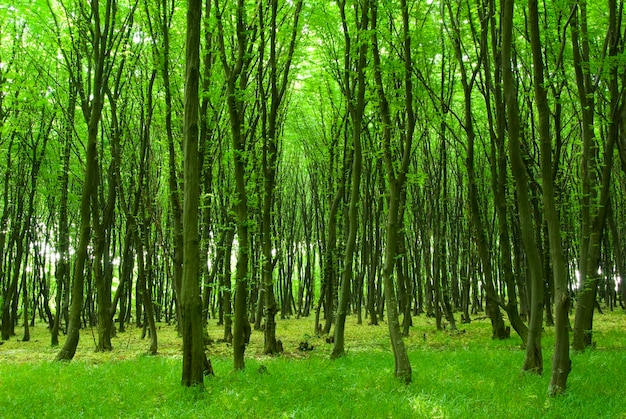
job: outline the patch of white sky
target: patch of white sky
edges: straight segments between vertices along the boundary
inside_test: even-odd
[[[144,39],[144,35],[142,31],[138,31],[134,33],[133,36],[132,42],[136,44],[142,43]]]
[[[621,283],[622,282],[622,278],[618,275],[612,275],[612,284],[610,284],[614,287],[615,291],[618,291]],[[582,280],[579,270],[575,269],[576,284],[575,289],[577,290],[582,288],[583,287]],[[601,278],[603,276],[603,272],[601,267],[599,267],[598,270],[598,274]]]
[[[132,42],[137,45],[138,44],[146,44],[151,43],[153,42],[153,38],[144,32],[140,30],[138,30],[133,33],[132,38]]]

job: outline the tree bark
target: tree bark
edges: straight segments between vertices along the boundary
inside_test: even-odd
[[[536,0],[528,0],[529,22],[533,63],[533,75],[535,99],[539,117],[539,129],[541,160],[541,174],[543,185],[543,205],[549,233],[550,257],[554,279],[555,299],[556,305],[555,314],[555,347],[552,362],[552,371],[549,394],[554,395],[564,392],[566,387],[567,378],[571,369],[571,362],[569,358],[569,322],[568,317],[570,301],[566,265],[561,242],[561,228],[560,218],[556,205],[553,178],[552,149],[549,121],[550,114],[548,105],[547,94],[544,85],[544,68],[540,37],[538,4]]]
[[[513,20],[514,0],[502,0],[502,62],[503,88],[507,112],[509,139],[509,151],[511,163],[511,169],[515,179],[517,203],[524,250],[526,254],[527,266],[530,276],[531,291],[530,318],[526,343],[526,354],[522,369],[541,375],[543,371],[543,359],[541,341],[543,322],[543,307],[544,275],[539,248],[534,235],[535,228],[533,223],[530,205],[529,183],[524,162],[521,155],[518,100],[511,67],[513,61],[511,56],[512,44]]]
[[[464,127],[467,137],[467,152],[465,160],[468,178],[468,194],[470,218],[474,239],[482,267],[483,283],[486,295],[486,313],[492,324],[492,339],[507,339],[510,335],[510,329],[505,326],[500,310],[499,299],[494,285],[492,261],[478,200],[478,193],[474,157],[474,146],[476,134],[474,128],[472,104],[472,87],[475,81],[477,69],[473,73],[469,79],[465,66],[461,44],[461,37],[459,24],[448,2],[449,13],[453,24],[452,39],[457,60],[459,65],[464,98]]]
[[[199,248],[198,211],[200,190],[199,179],[198,133],[200,58],[200,41],[202,6],[202,0],[188,0],[186,35],[184,126],[184,186],[183,221],[183,271],[180,300],[183,341],[183,353],[182,386],[203,386],[205,370],[208,361],[204,352],[204,342],[199,277]]]
[[[263,129],[263,154],[262,158],[263,170],[262,245],[263,252],[262,275],[262,285],[264,289],[265,322],[264,339],[264,354],[273,354],[278,352],[276,337],[276,325],[275,316],[278,310],[274,294],[274,286],[273,275],[275,259],[271,251],[276,247],[273,239],[274,221],[273,212],[275,200],[276,179],[280,144],[279,131],[282,104],[288,83],[289,72],[295,49],[298,32],[298,23],[302,6],[302,0],[297,2],[293,17],[293,23],[289,46],[283,65],[279,68],[277,45],[277,33],[280,29],[278,19],[278,0],[271,0],[270,5],[270,23],[268,28],[270,45],[269,68],[269,78],[270,90],[268,95],[263,86],[260,86],[262,96],[263,122],[267,124],[267,129]],[[265,45],[265,34],[261,34],[260,47],[261,61],[263,61]],[[263,23],[263,5],[259,6],[261,23]],[[267,112],[267,102],[269,98],[269,112]],[[259,70],[262,75],[262,65]],[[284,316],[286,310],[282,310]],[[260,78],[261,84],[264,79]]]
[[[355,13],[358,17],[356,38],[358,51],[356,61],[352,63],[351,42],[345,10],[345,0],[341,0],[337,2],[340,9],[344,33],[345,47],[345,54],[343,83],[348,106],[348,110],[352,124],[351,143],[353,152],[350,192],[350,198],[347,215],[348,233],[344,255],[343,266],[334,336],[334,346],[331,355],[331,359],[341,357],[345,352],[345,324],[350,296],[357,233],[358,229],[358,205],[360,197],[360,188],[362,165],[362,155],[361,144],[362,122],[365,105],[365,93],[366,87],[365,78],[366,56],[367,51],[366,32],[368,28],[369,0],[365,0],[360,6],[360,17],[358,7],[355,4]],[[356,65],[356,79],[353,86],[351,79],[351,69]]]
[[[248,122],[245,118],[245,111],[243,94],[247,87],[252,57],[250,41],[251,32],[247,28],[248,24],[245,12],[245,1],[237,0],[235,16],[236,34],[234,57],[232,63],[226,51],[225,36],[222,18],[224,11],[220,9],[218,0],[215,0],[217,20],[220,57],[226,76],[227,103],[231,128],[233,151],[236,202],[235,207],[237,226],[238,250],[236,274],[233,333],[233,365],[235,370],[243,370],[245,366],[244,355],[251,328],[249,323],[247,310],[248,278],[249,272],[248,268],[250,247],[248,211],[248,201],[246,191],[246,165],[248,158],[248,151],[246,146],[248,132],[254,132],[254,126],[247,127],[244,133],[244,125]]]
[[[59,345],[58,335],[60,327],[62,314],[67,310],[62,297],[69,285],[69,230],[68,211],[69,179],[71,144],[72,146],[76,101],[76,89],[70,81],[69,86],[69,93],[67,113],[67,121],[64,129],[65,133],[63,151],[61,157],[62,165],[60,175],[60,194],[58,228],[57,252],[59,256],[56,267],[55,276],[57,287],[55,302],[56,311],[53,326],[51,332],[51,346],[55,347]]]
[[[582,117],[582,131],[583,147],[581,163],[582,185],[581,210],[582,214],[582,231],[579,270],[581,288],[578,293],[572,347],[579,352],[592,344],[593,313],[596,306],[597,289],[600,278],[598,271],[600,266],[601,249],[609,204],[613,154],[620,123],[619,119],[622,113],[619,107],[620,102],[616,70],[612,69],[610,73],[609,87],[611,99],[610,112],[611,122],[607,139],[604,149],[604,162],[598,162],[600,140],[595,137],[594,122],[594,101],[595,85],[592,81],[587,67],[590,62],[588,40],[586,2],[582,1],[574,3],[572,25],[572,38],[573,58]],[[610,59],[617,56],[621,38],[616,0],[609,0],[609,27],[607,33]],[[582,46],[578,36],[582,35]],[[601,173],[599,179],[597,173]]]
[[[491,181],[494,198],[494,206],[497,219],[499,259],[499,269],[506,285],[507,302],[501,304],[507,314],[512,327],[520,337],[525,347],[527,340],[528,328],[520,316],[518,308],[518,301],[512,261],[511,244],[507,203],[507,190],[508,180],[507,171],[506,126],[507,119],[505,102],[502,89],[503,64],[509,66],[511,62],[511,53],[507,51],[508,59],[504,59],[502,49],[506,48],[498,38],[502,36],[497,27],[495,1],[479,2],[479,14],[482,28],[480,40],[481,46],[480,51],[485,77],[484,95],[491,142],[490,153]],[[491,46],[492,56],[489,55],[489,33],[491,37]],[[495,103],[495,109],[492,105],[492,99]],[[519,122],[515,130],[519,131]],[[504,23],[501,19],[500,29]],[[519,137],[519,132],[515,134]]]
[[[401,216],[401,204],[403,191],[406,187],[406,177],[409,165],[415,122],[413,109],[412,82],[411,40],[409,29],[409,17],[406,1],[401,1],[403,28],[402,48],[404,63],[405,112],[407,123],[403,137],[405,141],[401,147],[402,153],[402,159],[396,172],[391,151],[391,122],[389,106],[386,96],[382,79],[380,57],[377,32],[377,18],[378,4],[375,0],[371,7],[372,48],[374,65],[374,76],[382,123],[382,147],[386,174],[389,187],[388,210],[386,232],[386,244],[383,271],[383,282],[389,332],[394,355],[395,367],[395,375],[402,383],[409,384],[412,380],[412,369],[400,327],[398,312],[398,303],[396,299],[396,288],[392,277],[398,254],[397,240],[399,231],[403,229],[403,222]]]
[[[94,20],[93,25],[93,57],[96,68],[93,79],[92,100],[86,96],[81,86],[77,86],[81,94],[83,113],[88,124],[85,166],[85,177],[81,199],[80,210],[79,239],[75,255],[71,305],[69,323],[66,342],[55,359],[59,361],[69,361],[73,358],[78,344],[83,304],[83,289],[85,277],[85,268],[91,236],[91,217],[92,201],[97,198],[99,180],[98,175],[98,152],[97,148],[98,130],[104,102],[104,93],[108,78],[109,69],[104,67],[108,59],[108,42],[107,37],[110,29],[107,24],[101,28],[99,4],[97,0],[90,4]],[[110,23],[111,7],[106,10],[105,22]],[[79,67],[78,71],[83,71]]]

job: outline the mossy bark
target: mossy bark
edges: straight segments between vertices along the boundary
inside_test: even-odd
[[[183,356],[182,385],[187,386],[203,386],[206,362],[199,281],[199,231],[198,227],[199,211],[199,176],[198,141],[199,88],[200,60],[199,56],[202,7],[202,0],[189,0],[187,14],[185,95],[184,112],[184,181],[183,222],[183,272],[180,299],[183,341]]]

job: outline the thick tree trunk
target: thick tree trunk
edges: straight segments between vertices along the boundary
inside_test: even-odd
[[[187,14],[186,53],[185,99],[184,108],[184,193],[183,216],[183,273],[180,291],[180,303],[182,323],[183,349],[182,386],[203,386],[208,361],[204,352],[204,341],[199,276],[199,247],[198,214],[200,188],[199,181],[198,134],[200,60],[199,56],[202,7],[202,0],[189,0]],[[207,372],[212,373],[209,362]]]

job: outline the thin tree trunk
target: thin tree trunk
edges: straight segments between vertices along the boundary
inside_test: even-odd
[[[567,271],[561,243],[561,223],[554,196],[552,153],[549,120],[550,113],[548,106],[547,93],[544,86],[544,69],[540,38],[539,17],[537,0],[529,0],[528,5],[532,55],[533,59],[533,70],[534,92],[539,118],[539,129],[541,160],[541,171],[543,187],[543,205],[549,233],[550,256],[554,278],[556,310],[555,325],[555,347],[552,362],[552,371],[549,394],[554,395],[564,392],[566,387],[567,378],[571,369],[571,362],[569,358],[569,325],[568,314],[570,299],[567,287]]]
[[[98,206],[98,192],[100,181],[97,140],[108,81],[112,70],[112,61],[115,57],[115,49],[124,37],[115,37],[111,34],[116,23],[115,5],[111,2],[107,2],[106,6],[101,8],[98,1],[94,1],[89,4],[89,14],[85,13],[92,21],[83,23],[90,25],[93,76],[90,80],[91,90],[87,92],[82,84],[82,78],[72,72],[72,82],[80,94],[83,115],[87,124],[87,137],[85,167],[85,176],[80,206],[79,240],[76,248],[72,292],[72,302],[66,343],[55,359],[61,361],[68,361],[73,358],[79,341],[79,331],[81,324],[81,313],[83,309],[83,290],[85,279],[85,271],[88,260],[88,250],[91,239],[91,230],[99,227],[91,224],[94,218],[93,209]],[[81,57],[77,57],[77,72],[83,72]],[[71,54],[63,49],[66,62],[70,66]],[[126,17],[125,27],[131,28],[128,22],[132,14]],[[88,304],[88,310],[92,315],[91,304]],[[92,269],[90,262],[87,269]],[[55,23],[59,29],[55,15]]]
[[[288,78],[298,33],[298,23],[302,6],[302,0],[298,1],[293,16],[293,23],[289,46],[283,66],[279,69],[277,45],[277,33],[282,23],[277,21],[278,15],[278,0],[273,0],[269,3],[270,9],[269,39],[270,43],[269,70],[270,91],[268,96],[261,85],[261,91],[264,97],[261,105],[265,117],[263,122],[267,124],[267,130],[263,129],[264,136],[263,153],[263,177],[262,242],[263,255],[262,278],[265,302],[264,354],[273,354],[279,351],[276,339],[276,325],[275,316],[278,310],[273,291],[273,273],[275,262],[272,251],[275,246],[272,234],[274,226],[273,209],[275,199],[276,179],[278,168],[278,155],[280,143],[279,135],[280,113],[284,96],[288,83]],[[261,60],[262,62],[265,46],[265,37],[262,33],[260,46]],[[263,23],[263,5],[259,6],[261,23]],[[287,303],[282,305],[288,309],[290,302],[289,297]],[[265,102],[269,97],[269,113]],[[282,309],[282,315],[287,315],[286,310]],[[291,223],[292,229],[296,223]]]
[[[97,182],[96,176],[97,156],[97,135],[99,119],[95,114],[95,109],[89,124],[85,174],[80,210],[79,240],[75,255],[74,269],[72,291],[72,301],[69,316],[69,322],[66,342],[56,358],[57,361],[70,361],[74,357],[79,339],[79,332],[81,324],[81,314],[83,306],[83,291],[85,275],[85,267],[91,235],[91,198],[96,194]],[[94,101],[94,105],[98,103]]]
[[[474,157],[474,150],[475,136],[472,103],[472,88],[477,74],[475,69],[469,80],[465,67],[461,45],[461,37],[459,24],[448,2],[449,13],[453,24],[453,42],[457,60],[459,64],[464,97],[464,127],[467,137],[467,143],[466,166],[468,178],[468,194],[470,218],[474,239],[482,266],[483,284],[486,296],[486,313],[492,324],[492,339],[507,339],[510,335],[510,329],[505,326],[500,310],[499,299],[494,285],[492,261],[478,200],[478,193]]]
[[[169,198],[170,204],[173,246],[172,258],[173,270],[173,282],[177,306],[180,306],[180,298],[183,276],[183,255],[184,251],[183,232],[183,211],[181,203],[181,194],[177,172],[176,151],[173,131],[172,112],[172,95],[170,77],[170,28],[172,11],[167,0],[161,0],[160,21],[163,39],[162,64],[161,68],[165,100],[165,118],[168,152],[168,176]],[[182,318],[177,310],[177,316],[180,325]]]
[[[497,216],[498,238],[498,246],[500,253],[500,259],[499,270],[506,286],[507,303],[502,305],[507,313],[510,323],[522,340],[524,347],[527,341],[528,328],[519,315],[516,285],[513,272],[509,223],[507,211],[507,154],[505,145],[506,115],[502,87],[503,62],[506,67],[510,65],[511,54],[507,51],[508,59],[504,59],[501,52],[501,43],[498,38],[499,34],[496,23],[496,13],[494,1],[480,2],[479,11],[481,18],[481,55],[483,62],[482,67],[485,73],[485,89],[484,94],[490,130],[489,130],[491,142],[490,153],[490,162],[495,211]],[[491,42],[493,58],[488,54],[489,49],[488,35],[491,34]],[[496,105],[494,110],[492,106],[492,93]],[[492,64],[494,68],[492,77]],[[519,136],[519,132],[514,135]]]
[[[247,87],[251,62],[253,54],[249,51],[250,31],[246,29],[248,24],[245,14],[246,8],[243,0],[237,0],[235,18],[237,34],[233,62],[229,60],[230,54],[226,50],[224,29],[222,19],[223,10],[220,9],[218,0],[214,0],[216,7],[220,57],[226,76],[227,98],[233,149],[236,203],[235,207],[237,226],[238,250],[236,276],[233,333],[233,366],[235,370],[243,370],[245,366],[244,354],[250,335],[250,327],[247,306],[250,241],[248,223],[248,201],[246,191],[246,178],[245,174],[248,152],[246,145],[248,132],[254,132],[254,126],[243,128],[246,123],[243,93]]]
[[[146,268],[147,264],[145,260],[144,253],[146,248],[143,242],[147,240],[146,236],[148,233],[142,229],[139,225],[135,224],[135,240],[137,252],[137,277],[142,279],[137,281],[138,291],[141,295],[143,304],[145,311],[145,317],[148,323],[148,327],[150,336],[150,345],[148,351],[149,355],[157,355],[158,345],[157,333],[151,296],[146,285],[147,279]],[[146,327],[144,323],[144,331]]]
[[[590,62],[588,40],[586,2],[576,2],[572,23],[572,40],[573,58],[582,117],[582,127],[583,149],[581,162],[582,186],[582,231],[579,269],[581,288],[578,294],[572,347],[579,352],[592,344],[593,313],[597,304],[596,300],[598,284],[600,279],[598,272],[600,266],[601,248],[609,204],[613,154],[613,150],[618,133],[619,119],[622,115],[618,88],[616,69],[611,69],[609,87],[611,95],[610,114],[611,123],[604,151],[604,162],[598,162],[600,140],[595,137],[594,122],[594,98],[595,86],[591,80],[591,76],[586,68]],[[609,27],[607,33],[610,58],[617,57],[620,40],[620,31],[616,0],[609,0]],[[582,35],[582,49],[578,36]],[[596,173],[602,173],[599,179]]]
[[[382,147],[389,190],[385,256],[383,271],[383,281],[385,300],[387,307],[387,320],[391,342],[394,354],[395,368],[395,375],[402,383],[409,384],[412,380],[412,369],[400,327],[394,282],[392,276],[398,253],[397,241],[398,231],[403,230],[403,222],[400,216],[403,191],[406,187],[406,176],[409,166],[415,122],[413,110],[412,83],[411,41],[409,29],[409,18],[406,0],[401,0],[403,28],[403,50],[404,66],[405,110],[407,121],[405,141],[402,147],[402,159],[396,173],[391,152],[391,121],[388,101],[386,97],[382,80],[380,55],[379,51],[377,31],[377,17],[378,5],[376,1],[372,4],[372,49],[374,60],[374,76],[382,122]]]
[[[63,151],[61,156],[62,164],[60,176],[60,193],[57,248],[58,258],[55,274],[57,286],[55,301],[56,313],[55,312],[54,323],[51,332],[51,346],[56,347],[59,343],[58,337],[62,314],[67,308],[64,303],[62,297],[69,285],[69,231],[68,208],[70,157],[73,134],[77,93],[75,88],[70,81],[69,90],[69,94]]]
[[[345,8],[346,0],[340,0],[338,4],[341,14],[344,33],[345,47],[344,75],[343,80],[346,91],[349,112],[352,124],[352,165],[350,197],[347,220],[348,224],[348,235],[344,254],[343,267],[334,337],[334,346],[330,358],[337,358],[345,354],[345,323],[348,309],[353,271],[354,257],[358,227],[358,204],[360,196],[360,188],[362,165],[362,155],[361,144],[362,122],[365,105],[365,71],[367,54],[367,44],[364,40],[368,26],[369,0],[365,0],[360,6],[360,16],[357,20],[357,40],[358,56],[356,62],[352,63],[351,52],[351,40],[348,29]],[[352,87],[351,76],[351,70],[356,64],[356,84]]]
[[[25,199],[18,199],[15,216],[12,221],[15,226],[11,233],[8,246],[11,250],[15,245],[15,253],[9,255],[12,262],[11,269],[7,267],[7,286],[3,296],[2,307],[2,340],[6,340],[15,335],[15,326],[17,322],[17,309],[19,293],[20,279],[20,272],[24,251],[24,244],[25,236],[24,227],[25,221],[23,221],[25,211],[24,209]],[[25,182],[17,189],[22,194]]]
[[[506,104],[509,135],[509,151],[511,162],[511,169],[514,176],[517,193],[517,201],[524,248],[526,254],[527,266],[530,272],[531,293],[530,318],[526,344],[526,354],[522,370],[531,371],[540,375],[543,371],[543,359],[541,343],[541,338],[543,322],[543,303],[544,280],[542,262],[537,243],[535,239],[530,203],[528,180],[524,163],[521,155],[518,101],[511,67],[512,61],[511,57],[513,20],[514,0],[503,0],[502,5],[503,12],[502,25],[502,62],[505,63],[502,70],[503,76],[503,88]]]

